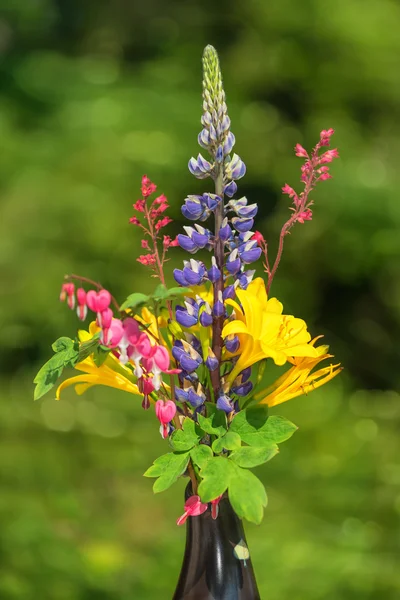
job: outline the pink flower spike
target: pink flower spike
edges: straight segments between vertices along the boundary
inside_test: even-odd
[[[202,514],[207,511],[208,505],[204,503],[202,503],[200,498],[197,494],[189,498],[186,502],[184,507],[185,511],[183,515],[177,519],[177,526],[183,525],[186,521],[189,516],[198,516]]]
[[[156,198],[155,199],[153,203],[153,204],[157,205],[161,205],[165,203],[167,203],[167,197],[163,194],[162,194]]]
[[[295,149],[296,156],[300,157],[309,158],[307,151],[299,144],[296,144]]]
[[[102,312],[108,308],[111,302],[111,295],[106,289],[102,289],[98,292],[93,291],[95,290],[90,290],[86,296],[86,301],[88,308],[94,312],[98,313]]]
[[[223,495],[218,496],[218,497],[211,501],[211,514],[213,519],[216,520],[218,516],[219,512],[219,503],[221,500],[223,496]]]
[[[176,407],[175,403],[171,400],[166,401],[158,400],[155,405],[155,409],[156,415],[162,426],[162,436],[164,439],[168,437],[168,426],[169,422],[173,419],[176,413]]]
[[[322,130],[320,134],[320,146],[329,146],[330,142],[330,138],[334,133],[334,129],[331,128],[327,130]]]
[[[141,247],[144,249],[148,250],[150,249],[149,244],[147,240],[141,240]]]

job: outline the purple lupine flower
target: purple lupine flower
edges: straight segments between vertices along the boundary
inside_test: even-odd
[[[210,371],[213,371],[217,369],[219,365],[219,363],[214,353],[210,347],[208,350],[208,355],[205,364]]]
[[[225,346],[228,352],[233,353],[237,352],[239,348],[240,344],[239,339],[237,335],[233,335],[226,338],[225,339]]]
[[[256,261],[260,258],[262,252],[262,248],[257,247],[243,252],[239,255],[243,263],[248,264],[252,263]]]
[[[210,211],[214,211],[215,209],[219,204],[222,200],[222,199],[219,195],[210,193],[204,193],[202,197],[205,204]]]
[[[185,264],[183,271],[183,276],[190,285],[199,285],[202,281],[206,272],[204,265],[202,262],[192,259]]]
[[[241,377],[241,382],[244,383],[248,381],[251,376],[252,371],[252,367],[248,367],[242,371],[241,372],[239,375],[240,379]]]
[[[208,175],[209,174],[211,173],[213,166],[209,161],[207,161],[199,152],[197,159],[197,164],[201,171]]]
[[[210,214],[203,200],[203,196],[193,195],[189,195],[184,202],[185,202],[181,209],[183,215],[190,220],[206,220]]]
[[[250,271],[245,271],[239,275],[238,280],[239,280],[239,284],[242,289],[247,289],[247,288],[249,284],[252,280],[255,273],[255,270],[248,270]]]
[[[226,139],[223,146],[223,152],[224,156],[228,156],[230,153],[232,149],[235,144],[235,137],[234,135],[231,131],[226,138]]]
[[[215,159],[218,164],[222,163],[224,156],[224,150],[222,146],[220,145],[219,145],[216,152],[215,157]]]
[[[193,232],[191,236],[192,241],[200,248],[205,248],[209,242],[211,237],[211,232],[208,230],[196,224],[195,227],[197,228]]]
[[[230,254],[226,263],[226,269],[230,272],[228,273],[234,274],[240,271],[241,265],[241,260],[238,254],[238,250],[235,248]]]
[[[197,245],[192,241],[190,237],[182,234],[178,234],[178,242],[180,246],[182,249],[187,251],[190,253],[195,253],[199,250],[198,249]]]
[[[237,386],[233,386],[231,389],[231,393],[235,394],[239,396],[246,396],[251,392],[253,388],[253,384],[250,380],[246,382],[241,384]]]
[[[206,302],[203,310],[200,314],[200,318],[199,319],[200,323],[203,327],[207,327],[211,326],[213,322],[213,318],[211,313],[211,309],[210,305]]]
[[[221,272],[217,266],[216,260],[214,256],[212,256],[211,261],[212,261],[212,265],[210,269],[208,271],[208,277],[211,282],[214,283],[219,280],[221,276]]]
[[[235,193],[236,193],[237,189],[237,184],[234,182],[236,181],[230,181],[224,188],[224,194],[230,198],[232,198]]]
[[[225,173],[227,178],[235,180],[239,179],[245,175],[246,169],[244,162],[240,158],[237,154],[234,154],[230,162],[225,165]]]
[[[188,393],[188,401],[191,405],[193,408],[197,408],[203,405],[206,399],[206,395],[202,392],[202,387],[200,383],[197,389],[196,393],[193,388],[189,388]]]
[[[232,412],[234,408],[232,401],[226,394],[221,394],[218,398],[216,406],[217,405],[218,410],[222,410],[228,414]]]
[[[254,224],[254,219],[252,218],[246,218],[234,217],[231,221],[235,229],[240,232],[246,232],[252,229],[252,228]]]
[[[188,399],[188,392],[183,389],[176,386],[175,387],[175,398],[180,402],[186,402]]]
[[[174,269],[173,274],[175,280],[178,284],[183,286],[185,287],[189,285],[185,278],[184,279],[183,271],[178,269]]]
[[[227,241],[230,237],[232,233],[232,231],[228,223],[228,219],[224,218],[222,222],[221,227],[219,231],[219,238],[223,240],[223,241]]]
[[[210,173],[205,171],[201,169],[196,159],[192,157],[189,161],[188,166],[189,170],[196,178],[200,179],[204,179],[210,176]]]
[[[254,204],[243,206],[238,207],[236,210],[237,215],[243,218],[253,218],[257,215],[258,209],[258,205],[254,203]]]
[[[176,320],[182,327],[189,328],[197,324],[198,320],[198,317],[196,313],[190,314],[187,309],[181,306],[176,306]]]
[[[223,301],[222,293],[220,290],[218,293],[218,298],[213,307],[213,315],[216,317],[220,317],[224,315],[225,313],[225,309]]]
[[[230,285],[226,287],[223,292],[223,300],[232,299],[235,297],[235,289],[236,291],[235,285]]]
[[[204,129],[199,133],[198,137],[198,141],[199,145],[205,149],[209,149],[208,148],[210,144],[210,137],[209,132],[206,130],[208,129]]]

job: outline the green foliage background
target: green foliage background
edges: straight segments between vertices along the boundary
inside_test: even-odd
[[[149,292],[154,284],[136,261],[140,240],[128,222],[143,172],[148,174],[169,197],[175,222],[171,234],[183,225],[179,207],[186,194],[206,191],[186,170],[187,158],[196,153],[201,105],[200,62],[203,46],[210,42],[219,49],[238,152],[249,168],[239,190],[260,205],[259,227],[275,247],[280,224],[289,212],[280,186],[297,183],[300,163],[291,150],[296,142],[313,146],[321,129],[334,126],[341,159],[333,164],[334,179],[316,190],[314,220],[299,227],[287,241],[284,258],[274,289],[288,311],[306,319],[313,334],[324,333],[346,372],[327,387],[283,405],[279,411],[300,426],[297,434],[281,448],[280,456],[256,472],[265,482],[270,501],[263,524],[246,528],[262,598],[277,600],[398,599],[400,594],[399,551],[400,477],[398,431],[400,420],[399,372],[400,267],[399,228],[400,75],[398,71],[400,6],[395,0],[337,0],[331,5],[315,0],[186,1],[136,0],[37,0],[33,2],[0,0],[0,66],[1,192],[0,254],[1,283],[0,526],[0,595],[1,599],[84,600],[157,600],[171,597],[180,567],[185,531],[174,524],[183,504],[183,482],[162,496],[152,496],[151,483],[140,476],[164,448],[152,414],[144,413],[134,398],[106,390],[91,391],[79,399],[70,390],[58,404],[50,396],[34,405],[32,379],[40,364],[50,356],[50,344],[61,335],[74,335],[78,320],[57,300],[63,273],[75,271],[101,281],[121,300],[134,290]],[[172,265],[183,258],[177,250]]]

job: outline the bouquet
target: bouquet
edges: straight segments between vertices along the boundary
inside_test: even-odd
[[[280,231],[277,254],[272,258],[268,242],[254,227],[258,206],[239,194],[237,182],[246,174],[245,162],[233,151],[236,140],[231,128],[217,53],[212,46],[206,46],[203,57],[203,110],[198,143],[208,156],[201,154],[189,161],[189,171],[198,179],[205,180],[206,189],[202,195],[187,195],[181,211],[189,223],[175,240],[165,233],[170,222],[167,196],[158,193],[156,185],[145,175],[141,182],[141,197],[133,205],[134,213],[129,223],[141,233],[143,254],[136,259],[159,283],[151,296],[135,290],[121,305],[107,289],[85,277],[70,275],[65,277],[60,296],[83,322],[90,315],[90,325],[78,331],[77,338],[61,337],[53,345],[54,354],[36,376],[35,400],[52,389],[66,367],[72,367],[79,373],[63,381],[56,390],[57,401],[65,388],[73,386],[79,395],[95,385],[104,385],[131,393],[158,425],[166,446],[166,452],[156,459],[144,475],[155,480],[153,487],[155,493],[165,491],[182,476],[190,477],[191,491],[177,525],[210,509],[213,519],[218,518],[218,504],[226,492],[236,515],[259,524],[268,499],[264,487],[251,469],[272,459],[278,452],[278,445],[292,436],[297,427],[284,417],[268,413],[268,409],[324,385],[339,373],[340,365],[326,363],[332,356],[318,336],[313,338],[301,318],[286,313],[281,302],[270,293],[288,233],[313,218],[311,197],[317,184],[330,178],[329,165],[338,155],[337,149],[329,149],[333,129],[322,130],[318,142],[310,153],[297,143],[294,153],[302,159],[300,192],[285,183],[281,192],[290,199],[290,215]],[[178,245],[188,254],[182,268],[172,271],[177,285],[168,288],[165,270],[171,249]],[[280,375],[267,389],[262,385],[264,373],[273,362],[282,370]],[[260,262],[264,278],[256,275],[256,262]]]

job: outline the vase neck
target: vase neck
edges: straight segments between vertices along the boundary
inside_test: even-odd
[[[219,504],[219,513],[216,519],[212,518],[210,509],[197,517],[189,517],[187,524],[186,546],[183,564],[177,588],[173,600],[256,600],[260,599],[247,546],[243,525],[233,510],[227,497],[223,497]]]

